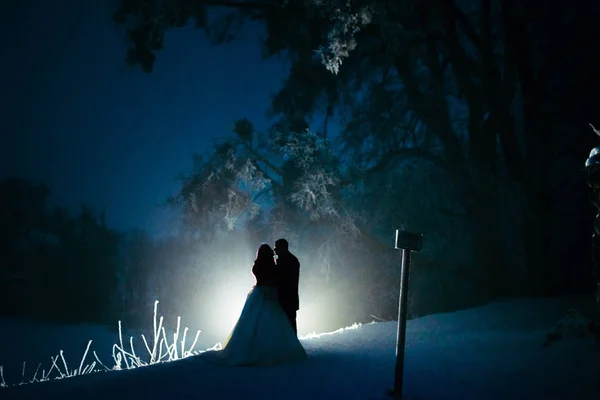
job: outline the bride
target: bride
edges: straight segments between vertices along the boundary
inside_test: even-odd
[[[215,363],[232,366],[270,365],[298,361],[306,359],[306,353],[278,302],[278,293],[274,252],[268,244],[262,244],[258,250],[252,269],[254,275],[256,279],[256,284],[249,293],[240,316],[237,322],[221,350],[201,352],[200,357]]]

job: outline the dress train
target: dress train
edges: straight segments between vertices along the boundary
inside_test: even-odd
[[[222,350],[204,352],[200,354],[201,358],[218,364],[234,366],[273,365],[306,360],[307,354],[299,341],[277,299],[277,288],[272,286],[255,286],[249,293],[240,316],[236,324],[224,344]]]

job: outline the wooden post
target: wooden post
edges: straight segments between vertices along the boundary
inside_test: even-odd
[[[420,252],[422,248],[423,235],[419,234],[396,230],[396,234],[395,249],[402,249],[402,256],[398,319],[397,333],[396,356],[394,383],[394,387],[390,394],[397,399],[402,399],[404,363],[404,357],[406,337],[406,326],[408,303],[408,290],[411,255],[412,251]]]

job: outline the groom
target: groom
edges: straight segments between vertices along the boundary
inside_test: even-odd
[[[279,302],[289,320],[294,331],[297,335],[296,313],[299,308],[299,299],[298,288],[300,264],[298,260],[293,254],[289,252],[287,239],[283,239],[276,240],[274,250],[277,256],[277,263],[279,294]]]

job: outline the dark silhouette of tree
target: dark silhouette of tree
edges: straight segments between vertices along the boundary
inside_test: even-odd
[[[0,182],[1,221],[0,228],[1,264],[0,280],[8,281],[3,291],[4,300],[10,307],[3,311],[7,313],[56,319],[101,321],[108,316],[116,286],[117,254],[119,235],[104,223],[104,213],[99,215],[88,207],[83,206],[79,215],[72,216],[64,208],[56,207],[53,211],[50,205],[50,192],[46,186],[33,184],[21,179],[5,179]],[[18,283],[13,282],[16,276]]]

